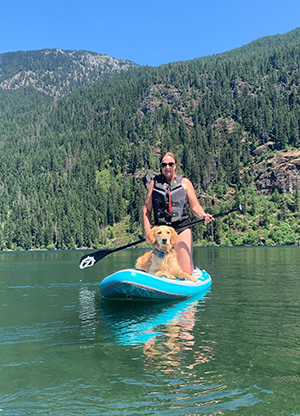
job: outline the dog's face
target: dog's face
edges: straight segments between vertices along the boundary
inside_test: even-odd
[[[154,227],[153,227],[148,236],[154,247],[161,251],[168,251],[172,249],[175,244],[177,239],[177,234],[175,230],[171,227],[165,226],[156,226]]]

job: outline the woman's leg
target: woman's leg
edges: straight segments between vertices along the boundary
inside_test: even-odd
[[[190,274],[194,271],[193,256],[193,240],[192,233],[191,229],[187,229],[179,234],[175,247],[177,255],[179,265],[184,272]]]

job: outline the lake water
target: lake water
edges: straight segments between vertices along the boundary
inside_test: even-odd
[[[204,268],[211,274],[213,281],[211,290],[202,297],[179,302],[157,303],[110,302],[101,298],[98,285],[105,276],[120,269],[132,267],[136,258],[144,251],[139,249],[125,250],[109,255],[90,269],[80,270],[77,265],[84,252],[69,251],[55,252],[20,252],[0,253],[0,415],[102,415],[157,415],[161,416],[228,415],[284,415],[300,416],[300,246],[288,247],[198,248],[194,250],[195,264]]]

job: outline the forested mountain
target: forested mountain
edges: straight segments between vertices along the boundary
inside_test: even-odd
[[[119,60],[106,55],[93,52],[83,51],[70,51],[58,49],[45,49],[34,51],[23,51],[0,54],[0,90],[15,90],[24,87],[32,87],[37,91],[42,92],[52,97],[58,97],[72,91],[72,90],[110,74],[138,66],[132,62],[127,60]]]
[[[298,174],[300,167],[299,132],[300,124],[299,74],[300,60],[300,28],[284,35],[264,38],[238,49],[214,56],[164,65],[158,68],[134,67],[103,79],[88,83],[82,87],[63,90],[50,94],[51,88],[43,90],[42,99],[32,94],[33,84],[23,87],[28,99],[24,101],[24,112],[19,107],[20,119],[0,117],[0,249],[59,248],[93,247],[125,241],[142,231],[141,211],[145,193],[142,179],[147,172],[158,172],[159,155],[165,150],[172,150],[178,155],[182,170],[191,180],[202,203],[208,211],[213,213],[241,202],[245,208],[245,215],[234,214],[211,225],[194,228],[196,242],[204,239],[203,244],[294,244],[299,242],[299,207]],[[12,96],[11,108],[18,105]],[[5,72],[2,60],[0,76]],[[38,105],[37,111],[26,110]],[[43,97],[52,97],[48,104]],[[10,79],[14,76],[10,69]],[[58,70],[53,70],[54,78]]]
[[[38,114],[42,114],[47,106],[60,97],[88,83],[137,66],[133,62],[126,60],[119,60],[103,54],[85,51],[69,51],[58,49],[46,49],[38,51],[23,51],[0,54],[0,120],[7,120],[7,118],[16,122],[16,117],[21,116],[20,124],[24,124],[29,113],[35,112]]]

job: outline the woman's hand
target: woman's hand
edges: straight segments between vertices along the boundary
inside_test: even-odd
[[[203,218],[205,222],[205,223],[209,223],[215,220],[215,218],[210,214],[203,213],[205,214],[203,214]]]

